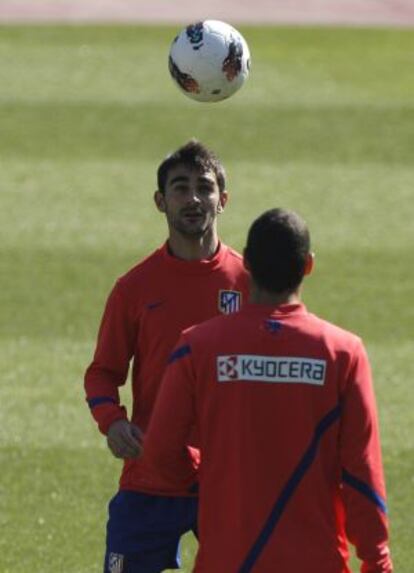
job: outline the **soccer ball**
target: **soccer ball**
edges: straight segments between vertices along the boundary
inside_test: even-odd
[[[187,26],[174,40],[171,46],[169,57],[169,70],[172,78],[185,95],[195,100],[203,102],[216,102],[227,98],[234,94],[244,83],[249,75],[250,63],[250,53],[247,43],[237,30],[224,22],[213,20],[208,20]]]

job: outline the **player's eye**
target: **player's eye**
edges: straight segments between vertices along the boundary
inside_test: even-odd
[[[198,187],[199,194],[200,193],[206,195],[212,193],[214,190],[214,186],[210,184],[203,184]]]
[[[186,193],[188,190],[188,186],[184,184],[177,184],[179,185],[174,185],[173,190],[178,193]]]

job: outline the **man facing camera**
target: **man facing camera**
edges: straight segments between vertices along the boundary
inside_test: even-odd
[[[165,243],[117,280],[108,298],[99,331],[94,357],[85,374],[85,386],[87,402],[100,430],[107,438],[108,447],[113,455],[123,461],[119,490],[109,503],[104,573],[159,573],[165,569],[179,569],[179,542],[183,533],[197,530],[197,493],[165,478],[147,464],[141,454],[142,437],[146,430],[169,356],[182,330],[218,314],[237,312],[248,289],[248,276],[241,256],[219,240],[217,225],[219,216],[225,208],[228,197],[224,167],[216,155],[197,140],[191,140],[165,159],[157,169],[158,188],[154,195],[155,207],[165,216],[168,232]],[[128,416],[118,389],[125,384],[131,365],[132,411]],[[198,452],[193,448],[194,464],[197,464]],[[189,436],[189,445],[195,445]]]

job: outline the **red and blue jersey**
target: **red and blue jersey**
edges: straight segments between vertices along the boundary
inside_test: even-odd
[[[132,372],[133,409],[131,419],[142,431],[146,430],[168,358],[182,330],[221,313],[225,314],[239,310],[248,289],[248,274],[244,268],[241,255],[222,244],[213,258],[203,260],[185,261],[172,256],[166,244],[159,249],[117,281],[108,299],[100,327],[94,359],[85,373],[85,386],[87,398],[93,416],[104,434],[115,420],[127,417],[126,409],[120,404],[119,387],[126,382],[131,361]],[[145,492],[183,495],[188,492],[176,488],[146,465],[144,459],[130,459],[125,461],[121,479],[121,488]]]
[[[195,423],[200,444],[201,462],[199,473],[199,522],[200,544],[195,567],[196,573],[348,573],[348,540],[355,545],[364,573],[391,573],[392,567],[389,551],[384,481],[375,401],[368,358],[360,338],[309,313],[301,303],[273,308],[249,303],[238,314],[213,319],[184,332],[171,356],[144,445],[144,458],[168,479],[181,481],[187,489],[196,478],[184,447],[188,433]]]

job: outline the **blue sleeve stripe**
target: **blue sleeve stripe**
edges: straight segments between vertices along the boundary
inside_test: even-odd
[[[185,346],[178,347],[170,356],[168,362],[169,365],[177,360],[182,358],[187,355],[191,353],[191,349],[189,345],[183,345]]]
[[[385,500],[372,488],[366,483],[362,481],[358,478],[349,473],[347,470],[343,469],[342,474],[342,478],[343,482],[353,488],[360,493],[366,497],[376,505],[383,513],[387,514],[387,506]]]
[[[105,397],[98,397],[87,400],[89,406],[91,410],[92,409],[96,406],[100,405],[104,403],[112,403],[116,404],[116,400],[112,398],[103,396]]]
[[[341,408],[339,403],[320,421],[315,429],[313,438],[308,448],[292,474],[285,485],[279,497],[273,507],[261,531],[237,573],[250,573],[272,534],[285,509],[288,502],[295,492],[304,476],[316,457],[319,444],[323,436],[332,425],[339,419]]]

